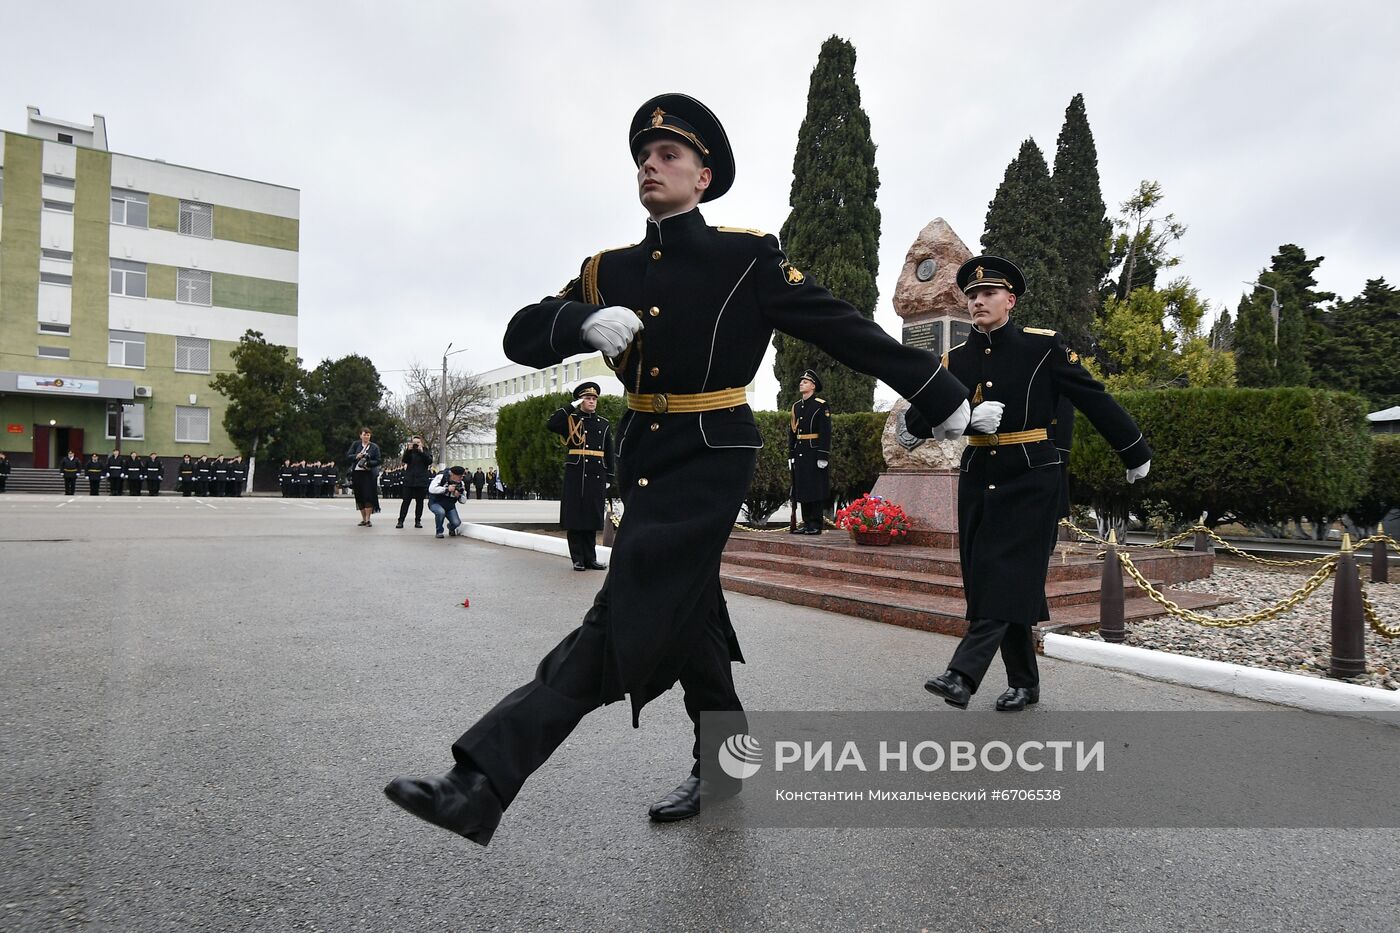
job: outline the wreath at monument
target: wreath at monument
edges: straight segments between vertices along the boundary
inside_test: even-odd
[[[907,535],[915,523],[897,503],[880,496],[866,494],[837,512],[836,525],[840,528],[848,530],[856,542],[868,544],[888,544]]]

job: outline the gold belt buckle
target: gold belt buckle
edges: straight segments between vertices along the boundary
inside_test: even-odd
[[[994,447],[999,446],[1000,442],[999,434],[995,433],[987,435],[988,439],[988,445]]]
[[[651,404],[652,410],[656,413],[666,413],[668,410],[668,402],[666,394],[662,393],[657,393],[653,395]]]

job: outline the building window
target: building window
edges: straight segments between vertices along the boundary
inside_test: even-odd
[[[143,405],[132,403],[122,404],[121,416],[122,422],[122,439],[128,439],[135,440],[144,439],[144,419],[145,409]],[[107,409],[106,434],[107,439],[115,439],[115,432],[118,414],[115,404]]]
[[[69,324],[46,322],[40,322],[38,326],[38,332],[42,334],[51,334],[68,336],[71,332],[71,328]]]
[[[111,195],[111,223],[146,229],[148,225],[149,206],[147,194],[113,187]]]
[[[146,335],[142,333],[116,330],[109,330],[109,339],[108,365],[133,368],[144,368]]]
[[[212,274],[207,271],[185,269],[181,268],[177,272],[177,282],[176,301],[182,303],[208,306],[212,306]]]
[[[39,346],[36,354],[39,358],[56,359],[61,359],[66,360],[70,358],[70,350],[66,348]]]
[[[42,177],[43,184],[53,187],[62,188],[71,190],[75,189],[75,184],[74,180],[66,177],[44,174]]]
[[[49,272],[40,272],[40,282],[49,284],[67,286],[71,287],[72,283],[72,276],[64,274]]]
[[[61,133],[57,133],[57,141],[61,143],[72,144],[74,139],[71,134]]]
[[[41,251],[41,257],[47,259],[71,262],[73,259],[73,251],[44,248]]]
[[[138,298],[147,298],[147,268],[145,263],[111,258],[109,262],[110,268],[110,294]]]
[[[42,200],[43,209],[68,213],[72,213],[74,208],[72,203],[48,198]]]
[[[185,443],[209,443],[209,432],[210,410],[206,408],[176,406],[175,441]]]
[[[213,238],[213,227],[212,206],[203,203],[181,200],[179,210],[179,225],[178,230],[179,234],[205,238]]]
[[[199,373],[210,373],[210,341],[206,338],[176,336],[176,342],[174,367],[176,371]]]

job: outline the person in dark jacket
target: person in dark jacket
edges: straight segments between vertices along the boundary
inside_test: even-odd
[[[106,472],[105,464],[97,453],[92,453],[84,468],[84,473],[89,482],[90,496],[96,496],[100,495],[101,482]]]
[[[485,473],[478,467],[472,475],[472,483],[475,488],[476,498],[479,501],[482,497],[482,492],[486,479]]]
[[[284,459],[283,465],[279,468],[278,475],[278,481],[280,493],[282,498],[288,498],[291,494],[291,484],[293,476],[293,471],[291,459]]]
[[[114,450],[106,459],[106,475],[108,480],[110,495],[115,496],[122,496],[125,480],[125,475],[130,463],[130,458],[123,456],[119,448]]]
[[[194,493],[196,486],[197,467],[195,462],[189,454],[184,454],[177,468],[177,484],[183,497],[189,497]]]
[[[202,497],[207,495],[213,474],[213,466],[206,455],[201,455],[195,462],[195,494]]]
[[[0,493],[4,493],[6,484],[11,471],[11,465],[7,456],[4,452],[0,452]]]
[[[379,510],[377,487],[377,475],[382,461],[379,446],[371,441],[372,433],[366,426],[360,431],[360,439],[348,448],[345,459],[351,474],[351,480],[355,495],[356,507],[361,515],[360,527],[372,527],[370,516]]]
[[[575,387],[573,405],[559,408],[548,418],[547,429],[561,437],[566,453],[560,508],[560,526],[565,529],[574,571],[607,569],[596,558],[596,535],[604,526],[604,498],[614,479],[615,469],[610,423],[596,412],[600,388],[598,383],[589,381]],[[494,469],[489,479],[492,484],[491,498],[495,498]]]
[[[457,505],[467,494],[467,478],[466,469],[461,466],[454,466],[449,469],[441,471],[432,478],[428,490],[429,507],[435,518],[435,536],[440,539],[444,537],[444,524],[448,525],[448,537],[458,537],[461,520],[457,512]]]
[[[697,206],[724,193],[734,178],[734,162],[723,127],[706,106],[684,95],[670,94],[651,99],[636,112],[628,136],[640,199],[649,216],[640,244],[594,255],[559,293],[519,310],[507,327],[503,345],[508,359],[540,369],[577,354],[601,351],[625,388],[627,411],[616,427],[618,480],[625,509],[602,588],[579,626],[542,659],[532,679],[503,699],[453,744],[454,768],[441,778],[395,778],[384,790],[392,802],[422,819],[484,845],[524,783],[592,709],[630,696],[634,726],[644,706],[679,682],[697,733],[690,776],[648,810],[652,820],[666,822],[694,817],[707,802],[738,792],[737,781],[711,771],[702,783],[699,761],[715,762],[720,746],[697,731],[701,711],[741,712],[730,665],[742,658],[720,586],[720,559],[751,480],[762,439],[745,395],[776,329],[820,348],[845,365],[881,378],[945,431],[960,432],[967,420],[967,392],[927,351],[899,344],[874,322],[815,283],[789,262],[772,235],[708,226]]]
[[[145,459],[139,453],[135,453],[123,458],[126,465],[125,474],[125,483],[124,488],[127,495],[140,497],[144,476]]]
[[[60,461],[59,470],[64,482],[64,494],[68,496],[75,496],[76,481],[83,468],[82,461],[77,457],[74,451],[69,450],[64,458]]]
[[[829,462],[831,446],[831,405],[814,394],[821,389],[820,379],[812,369],[804,370],[799,382],[800,397],[793,405],[790,413],[789,456],[793,497],[801,506],[803,527],[793,530],[797,534],[816,535],[822,534],[825,504],[831,493]]]
[[[153,496],[158,496],[163,480],[163,464],[156,453],[152,451],[147,459],[145,470],[145,478],[149,494]]]
[[[431,477],[432,456],[425,446],[421,436],[415,434],[409,441],[402,454],[402,486],[403,490],[399,516],[395,527],[402,530],[411,501],[415,507],[414,528],[422,528],[421,519]]]
[[[959,547],[969,626],[944,673],[928,679],[925,688],[955,707],[966,708],[999,650],[1005,663],[1009,686],[994,703],[998,711],[1017,711],[1039,701],[1040,688],[1032,626],[1050,618],[1044,587],[1063,508],[1062,454],[1054,432],[1066,398],[1083,413],[1124,461],[1129,484],[1148,474],[1152,452],[1134,420],[1081,365],[1079,357],[1054,331],[1011,324],[1010,313],[1028,286],[1018,266],[1003,258],[986,255],[969,259],[958,271],[957,282],[966,295],[973,328],[966,342],[948,350],[946,366],[968,389],[972,407],[958,490]],[[919,412],[909,412],[897,434],[904,446],[938,434]]]

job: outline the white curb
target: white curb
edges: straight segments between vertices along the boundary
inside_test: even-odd
[[[1051,633],[1044,636],[1045,656],[1138,674],[1145,677],[1248,698],[1321,712],[1372,715],[1388,719],[1400,711],[1400,691],[1390,691],[1290,673],[1249,667],[1137,647]]]
[[[459,528],[459,533],[465,536],[490,543],[536,551],[557,556],[570,557],[567,540],[558,537],[500,528],[490,525],[475,523],[463,523]],[[611,547],[597,546],[596,551],[600,563],[608,564],[611,551]]]

